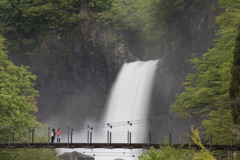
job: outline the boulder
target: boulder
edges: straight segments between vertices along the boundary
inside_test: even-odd
[[[66,152],[59,156],[59,159],[62,160],[94,160],[95,158],[91,156],[87,155],[85,155],[81,153],[74,151],[73,152],[69,153],[71,152]]]

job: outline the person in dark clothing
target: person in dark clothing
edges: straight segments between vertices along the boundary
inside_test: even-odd
[[[55,135],[56,135],[55,128],[53,128],[51,134],[51,143],[54,143]]]

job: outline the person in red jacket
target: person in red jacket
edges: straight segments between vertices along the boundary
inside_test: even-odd
[[[57,133],[57,142],[60,143],[61,136],[61,132],[60,128],[58,128]]]

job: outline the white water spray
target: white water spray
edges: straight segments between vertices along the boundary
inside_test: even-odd
[[[147,123],[138,123],[142,120],[147,119],[149,108],[149,103],[152,91],[154,77],[157,66],[158,60],[151,61],[143,62],[140,61],[129,63],[123,65],[111,90],[108,100],[105,113],[103,116],[103,120],[94,126],[100,126],[100,128],[93,128],[93,143],[107,143],[107,131],[110,131],[112,134],[112,143],[127,143],[127,131],[130,131],[132,133],[131,138],[132,136],[131,143],[143,143],[147,142],[147,135],[148,127]],[[119,154],[123,154],[123,156],[118,156],[128,160],[132,160],[137,158],[127,157],[126,153],[129,152],[133,154],[137,152],[137,155],[141,154],[143,150],[132,150],[120,149],[114,150],[96,149],[99,153],[99,155],[106,154],[106,152],[110,154],[117,154],[111,152],[119,152]],[[78,135],[74,141],[85,143],[87,142],[87,130],[82,130],[82,132]],[[117,157],[115,156],[111,156],[95,156],[96,160],[111,160]],[[105,127],[108,123],[113,126],[113,128]],[[91,153],[90,156],[94,153],[92,149],[87,151]],[[131,126],[128,125],[128,121],[134,124]],[[82,152],[84,150],[79,148],[78,152]],[[104,125],[103,129],[100,129],[102,125],[103,123]],[[62,154],[65,150],[61,150]]]
[[[138,61],[130,63],[125,63],[122,67],[113,86],[109,97],[106,110],[104,117],[104,123],[106,124],[108,123],[113,126],[112,130],[112,142],[118,142],[122,143],[126,142],[128,130],[132,132],[132,142],[144,142],[146,138],[147,127],[147,123],[138,123],[138,119],[139,120],[147,119],[149,107],[149,103],[152,91],[154,77],[157,66],[158,60],[154,60],[145,62]],[[129,122],[132,122],[132,126],[126,124]]]

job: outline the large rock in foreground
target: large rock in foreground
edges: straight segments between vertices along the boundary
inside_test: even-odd
[[[71,153],[69,152],[67,152],[59,156],[60,160],[94,160],[95,158],[91,156],[87,155],[85,155],[81,153],[75,151]]]

